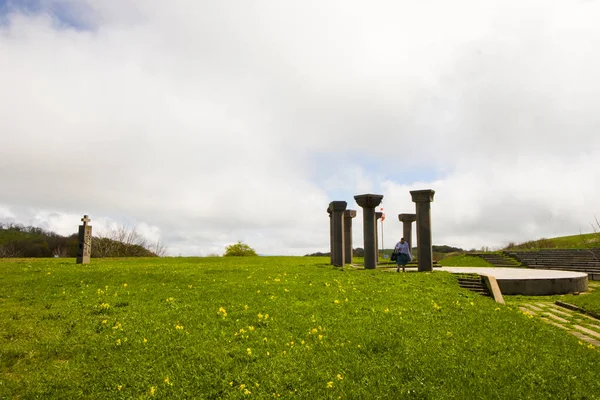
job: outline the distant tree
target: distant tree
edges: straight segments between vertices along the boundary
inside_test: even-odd
[[[238,243],[227,246],[224,256],[257,256],[257,254],[254,249],[253,249],[248,245],[238,240]]]
[[[0,258],[12,258],[21,256],[19,251],[13,243],[7,243],[9,244],[0,245]]]
[[[105,231],[96,234],[92,243],[92,257],[141,257],[164,256],[167,250],[160,240],[155,243],[152,243],[137,231],[135,227],[120,226],[111,228]]]

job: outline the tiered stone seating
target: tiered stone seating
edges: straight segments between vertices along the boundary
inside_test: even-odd
[[[521,263],[513,258],[505,256],[504,254],[498,253],[468,253],[468,255],[480,257],[491,264],[495,267],[517,267],[521,266]]]
[[[600,280],[600,248],[594,249],[549,249],[521,251],[504,251],[503,254],[509,257],[513,257],[524,265],[531,268],[546,269],[568,270],[587,273],[589,278],[593,280]]]

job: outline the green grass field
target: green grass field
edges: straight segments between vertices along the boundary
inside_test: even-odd
[[[597,378],[600,351],[579,344],[576,337],[520,313],[515,305],[502,306],[457,286],[455,277],[445,272],[400,274],[329,267],[327,258],[289,257],[254,257],[250,258],[172,258],[93,260],[91,266],[76,265],[73,259],[42,259],[0,260],[0,399],[119,399],[262,398],[295,397],[313,399],[417,398],[421,399],[600,398],[600,382]]]
[[[458,254],[456,255],[452,255],[439,261],[440,266],[450,266],[473,267],[493,267],[492,264],[479,257],[462,254]]]

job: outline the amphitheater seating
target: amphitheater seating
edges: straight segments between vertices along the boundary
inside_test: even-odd
[[[587,273],[589,278],[593,280],[600,280],[600,247],[593,249],[551,249],[518,251],[503,251],[502,254],[506,256],[514,259],[526,266],[531,268],[546,269],[568,270]]]

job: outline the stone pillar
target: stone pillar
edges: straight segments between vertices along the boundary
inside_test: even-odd
[[[329,208],[331,210],[332,230],[332,256],[331,260],[333,265],[342,267],[345,265],[344,252],[344,212],[347,206],[347,202],[343,201],[334,201],[330,203]]]
[[[329,215],[329,219],[330,237],[330,264],[333,264],[333,220],[331,217],[332,212],[330,208],[330,206],[328,206],[327,211]]]
[[[356,218],[356,210],[345,210],[344,215],[344,239],[345,259],[345,263],[348,264],[352,263],[353,252],[352,233],[352,218]]]
[[[77,257],[76,262],[78,264],[89,264],[91,255],[92,233],[92,227],[87,223],[91,221],[87,214],[80,220],[83,221],[83,225],[80,225],[78,235],[79,245]]]
[[[363,227],[364,249],[364,257],[365,269],[375,269],[377,264],[377,260],[375,257],[376,248],[375,227],[376,222],[375,217],[375,209],[381,202],[383,198],[383,195],[371,194],[355,195],[354,197],[358,205],[363,208]]]
[[[408,242],[410,248],[414,247],[414,244],[412,240],[412,222],[416,221],[416,214],[408,214],[399,214],[398,217],[399,221],[403,223],[403,235],[404,239]]]
[[[424,190],[411,191],[412,201],[416,203],[416,218],[417,238],[418,270],[421,271],[433,271],[432,248],[432,236],[431,227],[430,204],[433,200],[435,190],[428,189]]]
[[[383,213],[381,212],[375,212],[375,229],[374,227],[375,235],[375,258],[378,262],[379,259],[379,255],[378,237],[378,220],[382,218]]]

